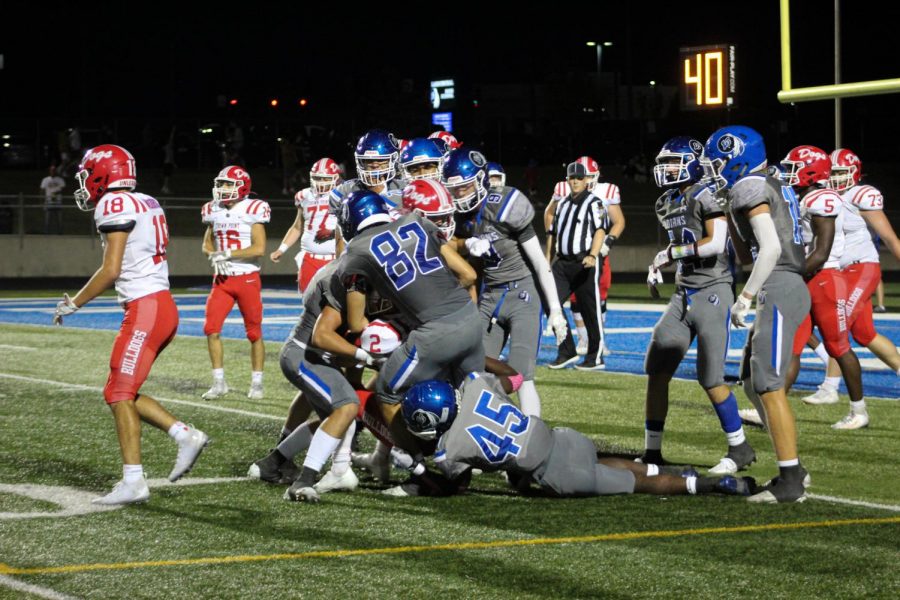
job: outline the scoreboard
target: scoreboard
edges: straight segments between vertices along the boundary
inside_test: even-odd
[[[736,61],[735,45],[721,44],[720,45],[679,48],[679,64],[680,70],[679,81],[681,110],[702,110],[734,107],[736,103],[736,79],[735,75]]]

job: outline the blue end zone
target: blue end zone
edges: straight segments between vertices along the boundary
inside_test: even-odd
[[[606,326],[606,342],[612,353],[606,360],[607,371],[642,374],[644,356],[653,328],[661,313],[663,305],[618,305],[610,305]],[[263,332],[266,341],[280,344],[285,340],[302,313],[302,304],[298,295],[289,293],[264,293],[264,309]],[[0,322],[14,324],[50,325],[56,302],[52,299],[1,299],[0,304]],[[867,350],[853,345],[863,365],[865,394],[869,396],[900,399],[900,388],[897,375],[890,371]],[[119,330],[123,312],[112,297],[95,300],[77,313],[66,318],[65,326],[90,329]],[[206,296],[200,295],[177,295],[176,300],[180,313],[179,335],[204,337],[203,326]],[[805,349],[803,364],[796,388],[813,391],[825,375],[823,365],[811,350]],[[726,371],[728,378],[737,379],[741,352],[747,337],[747,330],[732,329]],[[900,315],[876,315],[875,320],[878,332],[900,344]],[[222,331],[225,338],[246,339],[240,314],[235,307],[228,317]],[[680,378],[691,380],[696,378],[696,342],[675,374]],[[553,336],[542,336],[537,364],[545,365],[554,360],[557,354]]]

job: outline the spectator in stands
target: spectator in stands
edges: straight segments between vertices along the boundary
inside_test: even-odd
[[[44,231],[45,234],[55,234],[59,235],[63,233],[62,224],[62,191],[65,187],[65,183],[64,179],[56,174],[56,167],[52,164],[49,168],[49,175],[43,178],[40,185],[45,197],[44,204],[45,222]]]

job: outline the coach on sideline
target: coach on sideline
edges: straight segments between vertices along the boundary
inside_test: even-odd
[[[547,243],[551,253],[555,251],[556,256],[551,266],[561,304],[573,291],[580,307],[588,334],[588,352],[577,369],[595,371],[605,369],[605,364],[600,350],[602,343],[602,330],[600,326],[600,306],[597,289],[603,262],[598,256],[608,227],[607,215],[601,200],[588,191],[588,174],[584,165],[575,161],[567,166],[567,179],[571,192],[558,203],[549,236],[555,243]],[[569,331],[565,340],[559,347],[556,360],[548,366],[556,370],[578,361],[573,335]]]

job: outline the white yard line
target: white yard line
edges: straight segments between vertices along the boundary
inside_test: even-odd
[[[48,588],[25,583],[4,575],[0,575],[0,586],[8,588],[17,591],[32,594],[42,598],[46,598],[52,600],[77,600],[76,597],[67,595]]]
[[[0,350],[4,350],[27,351],[33,351],[39,349],[35,347],[3,344],[0,344]]]
[[[900,512],[900,506],[896,505],[887,505],[843,498],[824,495],[812,494],[807,494],[808,498],[832,503],[878,509],[895,512]]]
[[[214,411],[223,412],[278,421],[282,421],[285,417],[271,415],[227,407],[220,406],[206,402],[202,403],[154,396],[154,399],[164,403],[169,403],[190,406]],[[6,373],[0,373],[0,378],[54,386],[79,390],[96,392],[100,393],[103,389],[102,387],[63,382],[54,380],[35,378]]]

